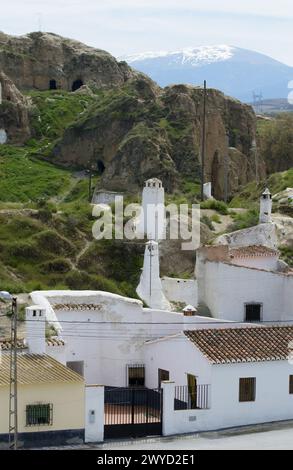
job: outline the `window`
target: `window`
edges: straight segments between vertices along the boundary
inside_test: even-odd
[[[145,365],[141,365],[137,364],[139,365],[129,365],[127,366],[128,378],[128,386],[131,387],[144,387],[145,385]]]
[[[293,375],[290,375],[289,378],[289,394],[293,394]]]
[[[27,405],[26,408],[26,426],[39,426],[52,425],[53,423],[53,405],[51,404],[38,404],[36,405]]]
[[[68,368],[77,373],[83,377],[84,377],[84,361],[69,361],[71,362],[67,362],[66,365]]]
[[[262,308],[262,304],[258,303],[252,303],[250,304],[245,304],[245,321],[248,322],[260,322],[261,320]]]
[[[239,401],[242,402],[251,402],[255,401],[256,389],[256,378],[240,378],[239,381]]]
[[[169,371],[161,369],[158,369],[158,387],[161,388],[161,383],[164,381],[169,381],[170,379],[170,375]]]

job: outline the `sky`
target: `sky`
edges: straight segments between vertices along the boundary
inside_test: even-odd
[[[293,4],[292,0],[170,0],[0,0],[0,30],[8,34],[19,35],[34,31],[48,31],[79,40],[89,45],[107,50],[117,57],[138,52],[168,50],[177,50],[187,47],[202,45],[226,44],[262,52],[293,67]]]

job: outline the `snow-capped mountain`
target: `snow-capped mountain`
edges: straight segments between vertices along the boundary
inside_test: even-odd
[[[265,99],[282,98],[287,98],[289,92],[287,83],[293,79],[293,68],[279,62],[265,55],[256,52],[227,45],[215,45],[213,46],[202,46],[175,51],[148,52],[135,54],[118,58],[129,63],[132,67],[145,73],[162,86],[178,83],[187,83],[199,86],[206,78],[209,87],[217,88],[229,95],[250,103],[253,99],[253,92],[262,94]]]

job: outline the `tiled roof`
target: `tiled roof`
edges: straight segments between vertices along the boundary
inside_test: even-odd
[[[17,358],[18,374],[18,384],[24,385],[38,383],[71,383],[82,382],[83,378],[78,374],[51,357],[46,355],[33,355],[23,353],[25,354],[18,354]],[[0,366],[0,386],[9,385],[10,369],[10,359],[8,355],[2,355]]]
[[[293,339],[293,326],[278,327],[274,326],[268,327],[248,327],[224,329],[212,329],[188,331],[183,332],[207,358],[212,363],[217,364],[251,362],[272,361],[287,360],[289,353],[289,344]]]
[[[46,340],[47,346],[51,346],[54,347],[59,346],[63,346],[65,345],[65,341],[64,340],[57,337],[52,337],[47,339]]]
[[[66,342],[62,339],[57,337],[52,337],[47,339],[46,338],[46,342],[47,346],[55,346],[53,347],[60,346],[64,346]],[[5,351],[9,351],[11,348],[11,340],[9,339],[0,339],[0,350]],[[17,349],[22,350],[27,349],[28,347],[24,339],[18,339],[17,344]]]
[[[242,247],[231,249],[229,251],[229,255],[232,257],[251,257],[257,256],[276,256],[278,255],[278,251],[265,246],[259,245],[252,245],[250,246]]]
[[[0,339],[0,350],[4,351],[6,350],[10,350],[11,348],[11,340],[9,339]],[[27,349],[27,345],[25,343],[24,339],[18,339],[17,342],[17,349]]]
[[[83,304],[85,303],[79,304],[75,304],[72,303],[68,304],[53,304],[52,306],[54,310],[76,311],[96,310],[100,310],[101,309],[101,305],[99,304]]]

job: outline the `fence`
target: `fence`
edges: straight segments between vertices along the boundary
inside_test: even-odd
[[[209,389],[210,385],[199,385],[195,387],[183,386],[175,386],[174,410],[176,411],[180,410],[201,409],[209,409]]]

